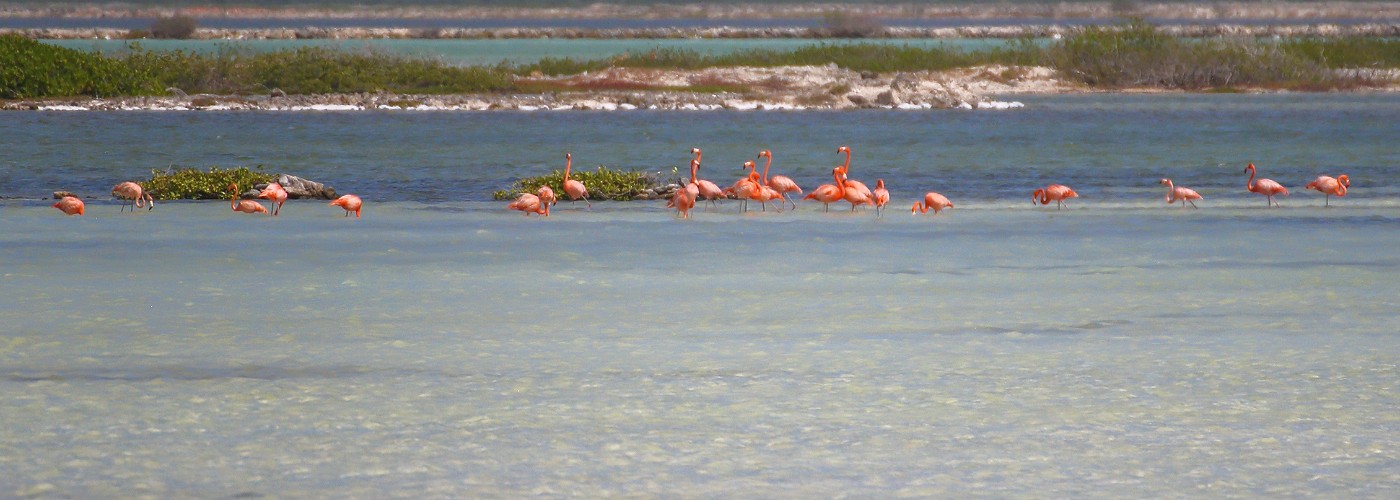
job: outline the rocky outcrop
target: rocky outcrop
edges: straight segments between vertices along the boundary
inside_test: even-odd
[[[337,195],[335,190],[321,183],[286,174],[278,174],[277,183],[287,191],[289,199],[335,199]],[[255,198],[268,186],[267,182],[254,185],[249,191],[243,193],[243,198]]]

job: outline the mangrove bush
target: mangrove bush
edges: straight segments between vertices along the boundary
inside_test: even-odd
[[[156,199],[163,200],[192,199],[226,199],[230,197],[229,184],[237,184],[241,190],[246,190],[256,184],[275,182],[276,175],[264,171],[261,164],[252,169],[242,167],[223,169],[216,166],[211,167],[206,171],[188,167],[165,170],[152,170],[150,179],[139,184]]]

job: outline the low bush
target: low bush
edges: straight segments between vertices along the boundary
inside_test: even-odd
[[[11,99],[81,96],[107,97],[126,95],[150,95],[157,92],[158,87],[150,77],[116,60],[92,53],[53,46],[16,35],[2,35],[0,39],[0,98]]]
[[[634,199],[644,191],[661,185],[659,179],[653,174],[635,171],[625,171],[609,169],[599,165],[595,171],[575,170],[571,172],[570,178],[584,183],[588,190],[590,200],[613,200],[624,201]],[[567,198],[563,190],[563,170],[557,170],[545,175],[520,179],[506,189],[494,192],[493,197],[497,200],[513,200],[522,193],[533,193],[542,185],[548,185],[562,200]]]
[[[225,199],[230,198],[229,184],[237,184],[240,190],[247,190],[256,184],[274,182],[277,175],[263,171],[263,166],[259,165],[252,169],[241,167],[224,169],[214,166],[205,171],[194,168],[172,168],[168,170],[152,170],[150,179],[139,184],[157,200],[195,199]]]
[[[151,37],[162,39],[187,39],[191,37],[197,29],[197,21],[192,17],[184,15],[178,15],[169,17],[162,17],[154,21],[148,30]]]

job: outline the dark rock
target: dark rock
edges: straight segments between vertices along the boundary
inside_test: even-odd
[[[285,174],[280,174],[277,182],[287,191],[289,198],[296,199],[306,198],[319,199],[336,199],[336,194],[335,190],[320,183]]]

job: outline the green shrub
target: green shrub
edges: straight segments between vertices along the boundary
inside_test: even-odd
[[[223,169],[215,166],[204,172],[194,168],[173,168],[166,171],[152,170],[151,177],[148,181],[139,184],[156,199],[163,200],[190,199],[225,199],[231,196],[229,184],[237,184],[240,190],[246,190],[256,184],[274,182],[277,175],[263,171],[263,166],[259,165],[252,170],[246,167]]]
[[[96,54],[49,45],[16,35],[2,35],[0,39],[0,98],[11,99],[80,96],[106,97],[124,95],[150,95],[157,92],[158,86],[152,78],[117,61]]]
[[[612,170],[600,165],[593,173],[583,170],[575,170],[571,172],[570,178],[584,183],[588,190],[590,200],[615,200],[622,201],[634,199],[644,191],[659,186],[660,182],[654,175],[643,172]],[[522,193],[534,193],[542,184],[551,187],[559,198],[567,199],[562,187],[563,181],[563,170],[557,170],[545,175],[520,179],[507,189],[494,192],[493,197],[497,200],[512,200]]]
[[[153,38],[166,39],[186,39],[191,37],[197,29],[197,21],[192,17],[184,15],[177,15],[170,17],[162,17],[153,22],[149,29],[149,33]]]

